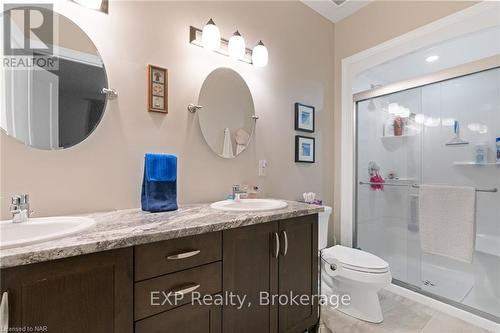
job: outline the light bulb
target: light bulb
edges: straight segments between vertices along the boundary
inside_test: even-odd
[[[430,55],[432,56],[428,56],[426,59],[426,62],[431,63],[436,61],[440,58],[439,57],[438,55]]]
[[[103,0],[73,0],[77,3],[88,8],[100,10],[101,8]]]
[[[252,55],[252,63],[257,67],[265,67],[268,63],[268,51],[267,49],[262,42],[263,41],[259,41],[259,43],[253,48]]]
[[[237,30],[229,40],[228,47],[228,52],[230,57],[236,59],[243,59],[246,51],[244,38],[242,37],[238,31]]]
[[[202,45],[209,50],[218,50],[220,47],[221,37],[219,29],[215,24],[213,20],[211,18],[204,27],[202,31]]]

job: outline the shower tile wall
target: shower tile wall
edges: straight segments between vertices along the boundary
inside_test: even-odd
[[[389,95],[358,103],[357,130],[358,142],[357,165],[358,181],[368,181],[367,163],[374,160],[381,168],[382,176],[386,177],[389,171],[395,171],[397,176],[408,179],[397,183],[442,184],[483,188],[500,188],[500,166],[455,165],[455,162],[472,162],[474,158],[474,144],[485,141],[489,143],[489,161],[494,162],[495,137],[500,136],[500,69],[495,69]],[[421,252],[414,205],[418,202],[418,190],[407,187],[385,187],[384,191],[375,191],[365,185],[358,185],[357,198],[357,245],[380,256],[389,262],[395,278],[452,300],[463,303],[500,317],[500,215],[500,193],[477,193],[477,227],[476,250],[473,264],[467,264]],[[389,103],[396,103],[410,109],[413,114],[424,114],[425,121],[415,123],[415,135],[401,138],[384,138],[384,123],[388,116],[387,107]],[[463,146],[445,146],[453,137],[453,120],[459,120],[461,127],[461,138],[471,143]]]
[[[489,146],[490,163],[495,161],[494,150],[495,137],[500,137],[500,69],[496,69],[428,86],[422,87],[422,98],[423,112],[431,117],[440,118],[442,125],[437,127],[424,126],[422,163],[423,182],[470,186],[481,188],[500,187],[500,168],[496,166],[481,167],[475,166],[456,166],[454,162],[474,161],[474,144],[480,142],[487,142]],[[500,205],[499,196],[488,193],[478,193],[477,222],[478,234],[486,234],[500,238]],[[453,136],[453,125],[451,119],[459,120],[462,127],[462,138],[471,144],[464,146],[444,146]]]

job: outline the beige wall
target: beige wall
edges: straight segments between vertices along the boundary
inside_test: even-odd
[[[459,1],[381,1],[377,0],[347,18],[335,23],[335,35],[334,39],[335,51],[335,111],[334,122],[335,144],[334,148],[335,164],[334,191],[335,195],[334,202],[334,207],[340,207],[340,198],[342,194],[340,190],[340,154],[341,138],[340,134],[341,118],[341,60],[345,58],[389,40],[475,4],[477,2]],[[335,237],[340,240],[340,209],[334,209],[333,217]]]
[[[13,193],[26,192],[32,196],[32,207],[39,216],[109,210],[140,206],[140,191],[143,169],[143,156],[145,152],[173,153],[179,156],[179,199],[180,203],[215,201],[223,198],[230,192],[232,183],[261,184],[265,195],[297,200],[303,191],[315,191],[331,205],[333,198],[333,64],[333,24],[298,2],[111,2],[109,15],[85,9],[68,1],[60,1],[59,10],[78,24],[87,32],[100,51],[107,69],[110,85],[119,92],[119,97],[109,103],[101,124],[87,140],[72,148],[62,151],[40,151],[25,146],[1,133],[1,182],[2,218],[8,217],[9,198]],[[202,139],[197,117],[187,112],[186,106],[197,101],[199,90],[205,77],[214,69],[222,66],[234,68],[246,80],[253,95],[258,121],[256,134],[248,150],[233,160],[225,160],[215,155]],[[224,36],[229,36],[238,28],[252,47],[261,38],[268,47],[270,58],[267,68],[258,68],[234,61],[189,44],[188,35],[190,25],[201,27],[210,17],[214,18]],[[294,163],[294,115],[293,104],[298,101],[317,106],[317,163],[310,165]],[[149,63],[169,68],[169,114],[147,113],[146,67]],[[268,159],[267,178],[258,178],[258,159]]]
[[[6,209],[11,193],[26,192],[32,195],[33,207],[39,216],[138,207],[142,174],[142,156],[146,151],[173,153],[179,155],[179,201],[185,203],[217,200],[225,196],[233,183],[256,183],[262,186],[265,195],[297,200],[303,191],[317,191],[327,204],[334,202],[335,235],[339,236],[339,224],[340,172],[340,117],[341,59],[386,41],[469,6],[471,2],[376,1],[334,25],[299,2],[111,2],[109,15],[87,10],[67,1],[59,10],[81,26],[90,36],[101,53],[107,68],[110,85],[119,91],[121,97],[110,102],[102,122],[94,134],[81,144],[68,150],[55,152],[38,151],[22,145],[2,134],[0,138],[2,218],[9,217]],[[196,101],[204,78],[214,69],[221,66],[230,67],[238,71],[247,82],[253,95],[258,119],[256,134],[248,150],[234,160],[225,160],[216,156],[204,142],[196,117],[186,112],[186,105]],[[187,43],[189,25],[201,26],[212,16],[225,36],[229,36],[237,27],[251,45],[261,38],[270,50],[269,66],[262,69],[235,62]],[[317,164],[294,164],[293,104],[296,100],[317,106]],[[170,112],[167,116],[146,112],[146,67],[148,63],[166,67],[170,70]],[[269,163],[267,178],[257,177],[259,159],[267,159]]]

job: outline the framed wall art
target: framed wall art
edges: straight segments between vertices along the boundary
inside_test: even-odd
[[[295,103],[295,130],[299,131],[303,131],[313,133],[315,130],[315,110],[314,106],[310,106],[303,104],[299,103]]]
[[[295,162],[315,163],[315,138],[297,135],[295,138]]]
[[[148,110],[151,112],[155,112],[168,113],[168,70],[157,66],[148,65]]]

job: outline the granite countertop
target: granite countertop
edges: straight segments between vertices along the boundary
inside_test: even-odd
[[[78,234],[37,244],[0,250],[0,268],[6,268],[86,254],[121,248],[164,240],[240,227],[300,216],[315,214],[323,211],[323,207],[291,201],[287,201],[288,207],[279,210],[256,212],[229,212],[212,209],[209,204],[198,204],[180,205],[178,211],[159,213],[152,213],[144,212],[139,209],[130,209],[99,213],[80,215],[94,218],[97,226]]]

